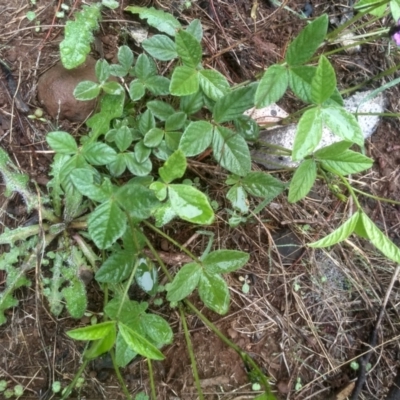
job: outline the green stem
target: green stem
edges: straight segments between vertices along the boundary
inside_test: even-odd
[[[114,369],[118,380],[122,390],[124,393],[127,400],[132,400],[132,396],[130,394],[128,390],[125,382],[121,374],[120,369],[117,364],[116,362],[114,349],[111,349],[110,352],[111,357]]]
[[[186,321],[186,318],[183,309],[182,304],[179,304],[179,310],[182,323],[184,331],[185,338],[188,351],[191,362],[192,370],[193,375],[200,400],[204,400],[204,396],[202,390],[198,373],[197,366],[195,358],[192,344],[189,332]]]
[[[353,188],[354,192],[356,192],[362,195],[373,199],[379,201],[385,202],[396,205],[400,205],[400,202],[398,201],[393,200],[379,197],[379,196],[372,195],[355,188]]]
[[[67,399],[76,385],[77,382],[80,377],[81,376],[89,361],[90,360],[84,360],[82,364],[77,372],[74,377],[72,381],[66,388],[63,394],[62,395],[61,400],[63,400]]]
[[[164,273],[169,280],[170,281],[174,280],[173,279],[172,276],[169,272],[167,268],[164,263],[160,257],[158,253],[152,245],[151,243],[145,235],[145,240],[146,244],[149,248],[155,258],[161,267]]]
[[[156,393],[154,378],[153,373],[152,363],[150,358],[147,358],[149,373],[150,383],[152,400],[157,400]]]

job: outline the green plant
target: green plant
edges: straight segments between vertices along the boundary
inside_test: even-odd
[[[353,232],[368,239],[390,259],[400,262],[400,251],[372,222],[362,210],[355,191],[344,176],[366,170],[372,165],[372,160],[349,148],[354,144],[362,147],[364,141],[356,117],[343,108],[341,95],[337,89],[335,73],[327,57],[314,55],[327,35],[328,17],[324,15],[311,22],[289,46],[283,63],[270,66],[259,82],[232,88],[222,73],[202,67],[202,26],[196,19],[185,28],[173,16],[154,9],[131,6],[126,8],[162,32],[143,42],[144,53],[135,58],[128,46],[120,46],[117,65],[109,65],[104,59],[96,63],[96,73],[99,83],[87,81],[79,83],[74,92],[77,99],[86,101],[100,96],[100,110],[86,122],[90,132],[78,141],[67,132],[57,131],[47,134],[47,143],[56,153],[52,166],[48,197],[30,190],[27,177],[19,173],[4,151],[0,150],[0,170],[9,192],[19,192],[30,210],[36,208],[42,219],[39,224],[4,232],[0,237],[0,243],[10,245],[10,251],[0,255],[0,268],[7,272],[6,290],[0,296],[0,312],[17,305],[13,293],[18,287],[29,284],[24,273],[40,262],[43,267],[41,285],[53,313],[59,316],[64,306],[73,317],[78,318],[85,314],[87,301],[82,271],[91,271],[104,293],[104,321],[67,332],[71,338],[91,342],[84,354],[85,361],[70,386],[63,391],[63,398],[67,398],[89,360],[110,351],[121,386],[129,399],[119,368],[125,366],[138,354],[148,357],[151,372],[151,360],[164,359],[160,348],[174,339],[168,321],[149,311],[149,302],[131,301],[126,294],[134,281],[151,297],[165,290],[158,285],[158,266],[170,282],[165,287],[167,301],[179,309],[188,342],[189,353],[194,360],[181,301],[227,344],[236,350],[250,369],[252,382],[263,386],[265,392],[257,399],[273,399],[267,379],[249,356],[226,338],[186,299],[196,288],[205,306],[220,314],[225,314],[229,307],[229,290],[222,274],[237,270],[247,263],[249,255],[241,251],[224,249],[212,250],[213,238],[202,255],[193,254],[159,229],[176,218],[198,225],[211,225],[215,218],[214,199],[201,182],[185,179],[190,159],[211,148],[214,160],[226,173],[225,185],[231,226],[242,223],[288,188],[288,201],[295,202],[305,197],[318,177],[330,184],[337,178],[353,199],[358,209],[349,220],[328,236],[310,245],[314,247],[330,246],[348,237]],[[292,158],[301,162],[288,186],[267,172],[252,172],[249,143],[257,142],[259,129],[256,123],[242,113],[253,106],[262,107],[280,99],[289,88],[308,105],[299,120]],[[116,2],[105,2],[83,7],[74,22],[67,23],[64,40],[60,48],[64,65],[72,68],[84,60],[99,20],[102,4],[114,7]],[[152,245],[145,230],[150,230],[170,241],[192,259],[172,277]],[[342,141],[315,151],[321,139],[323,126],[328,126]],[[159,75],[156,61],[174,61],[170,77]],[[114,81],[107,82],[110,75],[123,78],[128,86]],[[200,398],[203,398],[194,361],[193,369]],[[260,198],[260,206],[253,207],[249,198]],[[57,252],[51,250],[48,244],[57,240]],[[23,268],[17,269],[14,265],[23,260]],[[318,59],[318,66],[305,64]],[[152,399],[156,388],[151,380]],[[0,323],[5,321],[4,314],[0,313]],[[44,254],[38,261],[36,254]]]

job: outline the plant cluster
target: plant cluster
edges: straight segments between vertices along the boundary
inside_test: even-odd
[[[226,172],[226,197],[231,205],[229,224],[235,227],[288,188],[288,200],[295,203],[305,197],[318,177],[330,182],[335,177],[354,199],[358,209],[344,224],[329,235],[309,245],[315,247],[330,246],[347,238],[352,232],[367,238],[390,259],[400,263],[400,251],[376,226],[362,210],[354,190],[345,176],[371,168],[373,160],[349,148],[355,144],[362,148],[364,139],[356,117],[345,110],[336,83],[335,72],[327,57],[315,55],[327,36],[328,18],[325,14],[308,24],[288,47],[284,62],[270,66],[258,82],[231,87],[224,75],[202,66],[202,26],[196,19],[185,27],[171,15],[154,9],[130,6],[126,10],[139,16],[160,32],[142,43],[145,52],[136,57],[127,45],[118,49],[118,64],[111,65],[105,60],[98,61],[95,69],[98,82],[85,81],[78,84],[74,93],[78,100],[88,100],[100,97],[99,111],[87,121],[88,133],[77,141],[69,132],[55,131],[47,135],[47,143],[55,153],[47,195],[34,192],[29,188],[27,176],[16,170],[6,153],[0,150],[0,170],[9,191],[20,193],[29,209],[38,209],[43,220],[40,224],[5,231],[0,237],[0,244],[10,244],[10,250],[0,255],[0,268],[7,272],[6,290],[0,294],[0,323],[5,323],[4,310],[17,304],[12,292],[19,287],[30,284],[24,273],[39,263],[48,265],[52,276],[41,276],[42,289],[54,314],[59,316],[65,306],[72,317],[80,318],[87,309],[86,289],[82,279],[82,271],[92,271],[105,296],[104,321],[68,332],[70,338],[92,342],[83,355],[87,361],[110,351],[117,371],[139,354],[155,361],[165,358],[160,349],[174,339],[168,321],[149,310],[149,303],[130,300],[127,293],[134,281],[152,298],[163,293],[173,307],[178,306],[183,318],[182,301],[219,335],[215,328],[187,299],[196,288],[206,307],[220,314],[228,313],[230,295],[223,274],[238,270],[248,262],[249,255],[241,251],[225,249],[213,250],[212,237],[203,255],[194,255],[159,229],[176,218],[198,225],[209,226],[214,222],[217,206],[204,186],[186,178],[189,160],[211,148],[214,162]],[[291,158],[301,162],[288,185],[266,172],[253,172],[250,148],[258,139],[259,129],[255,121],[242,113],[254,106],[263,107],[280,99],[289,87],[308,106],[299,121]],[[63,64],[70,69],[83,62],[89,50],[93,30],[97,28],[102,4],[96,3],[77,12],[75,21],[68,22],[60,49]],[[192,259],[172,276],[154,249],[145,231],[145,227],[170,241]],[[273,399],[266,379],[251,359],[230,343],[255,371],[255,381],[263,384],[265,392],[257,399]],[[342,141],[316,151],[324,126],[329,127]],[[172,61],[170,76],[159,75],[156,61]],[[164,287],[158,284],[159,266],[170,282]],[[249,197],[259,198],[262,206],[250,211]],[[110,76],[119,77],[119,82],[109,80]],[[102,2],[114,8],[116,2]],[[48,246],[57,240],[57,246]],[[146,248],[154,255],[149,257]]]

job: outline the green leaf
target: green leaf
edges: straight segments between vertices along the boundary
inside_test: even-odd
[[[257,108],[265,107],[269,105],[278,101],[283,95],[288,87],[289,79],[287,68],[279,64],[276,64],[269,67],[264,74],[260,81],[259,85],[255,94],[255,104]]]
[[[139,163],[144,163],[149,157],[151,153],[151,148],[146,146],[144,143],[144,140],[140,140],[140,141],[136,143],[134,148],[136,161]],[[153,131],[151,129],[149,132]],[[152,129],[156,129],[158,128],[154,128]]]
[[[187,164],[186,158],[182,150],[177,150],[167,159],[163,166],[164,167],[159,168],[159,174],[161,178],[165,183],[169,183],[176,179],[181,178],[184,174],[186,170]]]
[[[110,66],[106,60],[102,59],[101,59],[96,62],[95,67],[95,73],[96,77],[101,84],[105,82],[110,76]]]
[[[205,225],[210,224],[214,221],[214,213],[205,194],[201,192],[192,186],[184,185],[171,184],[168,188],[169,199],[170,199],[172,208],[178,216],[182,219],[192,223]]]
[[[135,74],[138,79],[144,84],[148,78],[157,74],[157,68],[154,62],[147,55],[142,53],[143,54],[140,54],[136,62],[134,69]]]
[[[84,353],[84,359],[94,359],[107,352],[113,347],[116,341],[116,328],[114,325],[113,328],[106,336],[99,340],[92,343],[88,349]]]
[[[171,92],[169,92],[170,80],[167,78],[162,76],[156,75],[150,77],[146,79],[145,85],[147,89],[151,91],[151,93],[157,96],[167,95]]]
[[[113,148],[109,146],[104,143],[98,142],[90,143],[85,144],[82,148],[81,153],[85,158],[87,162],[93,165],[105,165],[111,162],[115,159],[117,153]]]
[[[229,84],[226,78],[222,74],[217,71],[213,70],[208,70],[204,69],[199,71],[199,78],[200,86],[206,96],[215,101],[216,101],[223,96],[229,92],[230,88]]]
[[[107,167],[110,173],[113,177],[117,177],[119,176],[126,170],[125,153],[120,153],[119,155],[118,153],[114,161],[108,164]]]
[[[125,45],[122,45],[118,50],[118,60],[122,67],[128,72],[131,67],[132,67],[134,60],[134,56],[132,51],[129,46]]]
[[[73,92],[73,94],[76,99],[81,101],[90,100],[94,99],[98,97],[100,93],[101,87],[98,83],[90,81],[82,81],[78,83]]]
[[[309,192],[314,184],[317,174],[317,170],[315,161],[311,159],[307,159],[302,162],[295,172],[290,184],[289,189],[288,199],[291,204],[298,201],[305,197]]]
[[[157,360],[163,360],[164,358],[163,354],[151,343],[145,338],[126,325],[119,321],[118,327],[121,334],[125,341],[132,350],[141,355],[150,359]]]
[[[116,130],[115,139],[115,143],[117,146],[119,151],[123,152],[124,151],[128,149],[132,143],[133,139],[132,133],[130,129],[126,126],[122,126]]]
[[[143,140],[143,144],[148,147],[151,148],[156,147],[160,144],[163,139],[164,135],[164,131],[158,128],[151,128],[145,135]]]
[[[154,117],[152,113],[148,108],[145,112],[140,115],[139,122],[139,129],[143,136],[144,135],[151,129],[155,127],[156,125]]]
[[[186,122],[187,117],[186,113],[179,111],[168,117],[165,123],[165,130],[168,131],[177,131],[183,128]]]
[[[115,321],[108,321],[94,325],[87,326],[82,328],[78,328],[73,330],[67,331],[66,334],[73,339],[78,340],[98,340],[103,338],[107,336],[115,327]]]
[[[175,43],[167,36],[163,35],[156,34],[150,38],[145,40],[141,43],[142,47],[154,58],[163,61],[170,61],[178,56]]]
[[[100,205],[89,215],[88,222],[88,230],[91,237],[94,242],[99,249],[105,249],[111,246],[117,239],[123,235],[126,227],[126,216],[114,201],[110,200]]]
[[[135,274],[135,278],[136,282],[141,289],[147,293],[154,296],[157,292],[158,286],[158,274],[157,269],[154,265],[149,259],[145,258],[140,258],[139,261],[138,267]]]
[[[233,250],[219,250],[209,253],[203,260],[203,264],[207,273],[211,274],[222,273],[226,273],[235,271],[241,268],[248,262],[249,258],[249,254],[241,251]]]
[[[336,135],[345,140],[353,142],[357,144],[362,147],[364,144],[364,137],[361,129],[358,123],[356,118],[350,113],[342,107],[327,107],[321,109],[321,114],[324,124]]]
[[[238,185],[233,185],[228,191],[226,195],[226,197],[231,203],[233,208],[237,210],[242,213],[248,213],[249,209],[248,205],[247,196],[246,192],[243,187]]]
[[[251,85],[232,91],[219,99],[215,104],[213,112],[213,118],[217,123],[221,123],[233,120],[241,115],[245,111],[253,107],[254,103],[254,96],[258,85],[251,84]]]
[[[321,139],[322,135],[322,122],[321,109],[317,107],[308,110],[303,114],[298,124],[294,141],[292,156],[292,159],[295,161],[300,160],[312,152],[319,143]]]
[[[337,156],[344,152],[352,146],[352,143],[349,141],[341,141],[332,144],[328,146],[322,148],[318,150],[314,153],[315,158],[320,160],[331,159],[332,156],[336,157]]]
[[[173,337],[173,333],[171,328],[167,321],[166,321],[161,317],[154,314],[150,314],[146,313],[140,318],[140,323],[147,337],[159,348],[163,346],[172,342]]]
[[[331,97],[336,87],[336,77],[335,72],[332,66],[326,57],[322,55],[319,60],[318,66],[315,74],[312,80],[311,91],[311,98],[314,104],[322,104]]]
[[[154,101],[150,101],[146,104],[149,110],[153,113],[155,117],[162,121],[166,121],[165,120],[176,112],[173,107],[169,104],[165,102],[158,100],[152,100]]]
[[[298,97],[303,101],[307,103],[312,103],[311,94],[311,86],[313,78],[316,72],[316,67],[312,66],[297,66],[289,68],[289,85],[294,94]]]
[[[212,141],[213,131],[213,126],[209,122],[205,121],[196,121],[190,123],[185,130],[181,138],[180,142],[179,147],[184,153],[188,157],[194,156],[200,154],[210,146]]]
[[[397,263],[400,263],[400,249],[385,235],[382,232],[364,212],[361,212],[360,221],[361,221],[368,238],[374,246],[384,254],[388,258],[392,260]]]
[[[246,115],[241,115],[233,121],[235,127],[237,131],[245,140],[250,141],[256,141],[259,137],[260,128],[256,121],[250,117]]]
[[[148,158],[144,161],[141,163],[137,161],[137,156],[136,158],[135,153],[125,153],[124,156],[126,165],[129,170],[133,175],[140,176],[146,176],[151,172],[152,168],[152,164],[150,158]]]
[[[198,72],[196,69],[186,66],[179,66],[174,69],[171,79],[170,88],[170,94],[178,96],[184,96],[192,94],[197,92],[199,88],[199,77]]]
[[[116,347],[115,352],[116,364],[120,367],[122,368],[129,364],[137,355],[137,353],[132,350],[127,344],[123,338],[120,332],[118,332],[116,340]]]
[[[315,242],[308,244],[309,247],[315,248],[319,248],[331,246],[340,242],[348,238],[354,231],[362,213],[361,211],[357,211],[342,225],[330,234]]]
[[[263,172],[258,172],[254,171],[249,173],[243,178],[242,183],[244,188],[247,192],[253,196],[258,197],[267,198],[271,200],[280,194],[285,188],[285,184],[267,173]]]
[[[144,7],[128,6],[125,10],[130,12],[134,14],[139,14],[140,19],[147,19],[148,24],[153,27],[157,29],[158,31],[166,33],[171,36],[175,36],[177,30],[181,28],[181,25],[178,20],[174,18],[171,14],[158,10],[153,7]]]
[[[377,5],[382,2],[378,0],[361,0],[355,4],[354,8],[358,10],[364,11],[363,9],[367,8],[368,6],[370,9],[369,14],[376,16],[380,18],[383,16],[386,10],[387,6],[387,4],[382,4],[378,7]]]
[[[132,101],[136,101],[141,99],[144,95],[145,93],[145,88],[143,83],[138,80],[135,80],[131,82],[129,86],[129,95]]]
[[[171,206],[171,202],[167,199],[168,200],[161,205],[161,206],[156,209],[154,213],[154,217],[156,221],[156,225],[157,227],[161,227],[173,220],[177,215]]]
[[[153,182],[150,186],[150,189],[153,190],[156,196],[159,201],[163,201],[166,199],[167,195],[167,185],[164,183],[159,181],[155,181],[157,182]]]
[[[166,284],[167,296],[167,300],[171,302],[176,302],[182,300],[190,295],[197,286],[199,282],[202,268],[199,264],[192,262],[185,265],[181,267],[171,283]]]
[[[142,185],[134,183],[127,183],[118,189],[115,194],[115,198],[119,204],[121,208],[128,212],[133,217],[137,219],[142,220],[149,218],[155,208],[159,206],[159,202],[152,190]]]
[[[214,130],[214,134],[212,144],[214,157],[221,166],[234,173],[240,176],[245,176],[251,171],[251,158],[249,149],[247,144],[243,137],[227,128],[218,125]]]
[[[98,282],[107,283],[119,283],[123,281],[128,278],[132,271],[135,258],[131,252],[125,251],[115,251],[107,258],[96,273],[95,277]]]
[[[200,20],[196,19],[194,21],[193,19],[187,27],[186,26],[186,31],[192,35],[197,39],[200,44],[203,36],[203,32],[202,27]]]
[[[180,99],[180,109],[188,115],[190,115],[194,114],[200,110],[203,106],[204,105],[203,94],[200,90],[195,93],[191,95],[186,96],[182,96]]]
[[[110,195],[106,190],[99,185],[94,184],[94,178],[95,172],[87,168],[76,168],[71,172],[70,176],[73,184],[78,190],[82,195],[86,196],[92,200],[98,202],[103,202],[109,199]]]
[[[101,86],[104,92],[111,95],[120,95],[125,93],[124,89],[120,83],[113,81],[108,81],[110,82],[106,82]]]
[[[200,62],[202,58],[202,49],[200,44],[197,39],[188,32],[183,30],[179,30],[175,37],[176,50],[184,65],[192,68],[196,68]]]
[[[69,313],[72,317],[77,319],[82,318],[87,308],[87,298],[85,286],[83,282],[77,278],[72,281],[70,281],[70,285],[62,289],[62,294],[66,302],[66,307]]]
[[[286,55],[286,61],[290,66],[303,64],[311,58],[325,38],[328,26],[328,18],[327,14],[323,14],[305,27],[289,46]]]
[[[333,170],[337,172],[342,175],[347,175],[357,173],[363,171],[372,167],[374,161],[372,159],[361,154],[350,150],[347,150],[343,152],[338,154],[334,154],[330,157],[326,157],[322,162],[323,167],[329,170]]]
[[[46,140],[48,144],[52,149],[58,153],[65,154],[76,154],[78,149],[77,145],[74,138],[70,134],[66,132],[60,131],[54,131],[46,134]]]
[[[230,296],[228,287],[224,279],[220,275],[216,274],[209,274],[205,272],[201,274],[198,291],[201,299],[208,308],[212,310],[221,315],[226,314],[229,308]]]

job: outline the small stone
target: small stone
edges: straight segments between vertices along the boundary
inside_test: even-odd
[[[57,119],[67,119],[73,122],[83,122],[94,110],[96,106],[96,99],[88,101],[77,101],[73,95],[73,91],[79,82],[86,80],[98,82],[95,73],[95,67],[96,61],[92,57],[88,56],[85,63],[74,69],[70,70],[64,68],[61,62],[58,63],[53,67],[44,73],[40,78],[38,82],[38,98],[40,102],[51,117]]]

